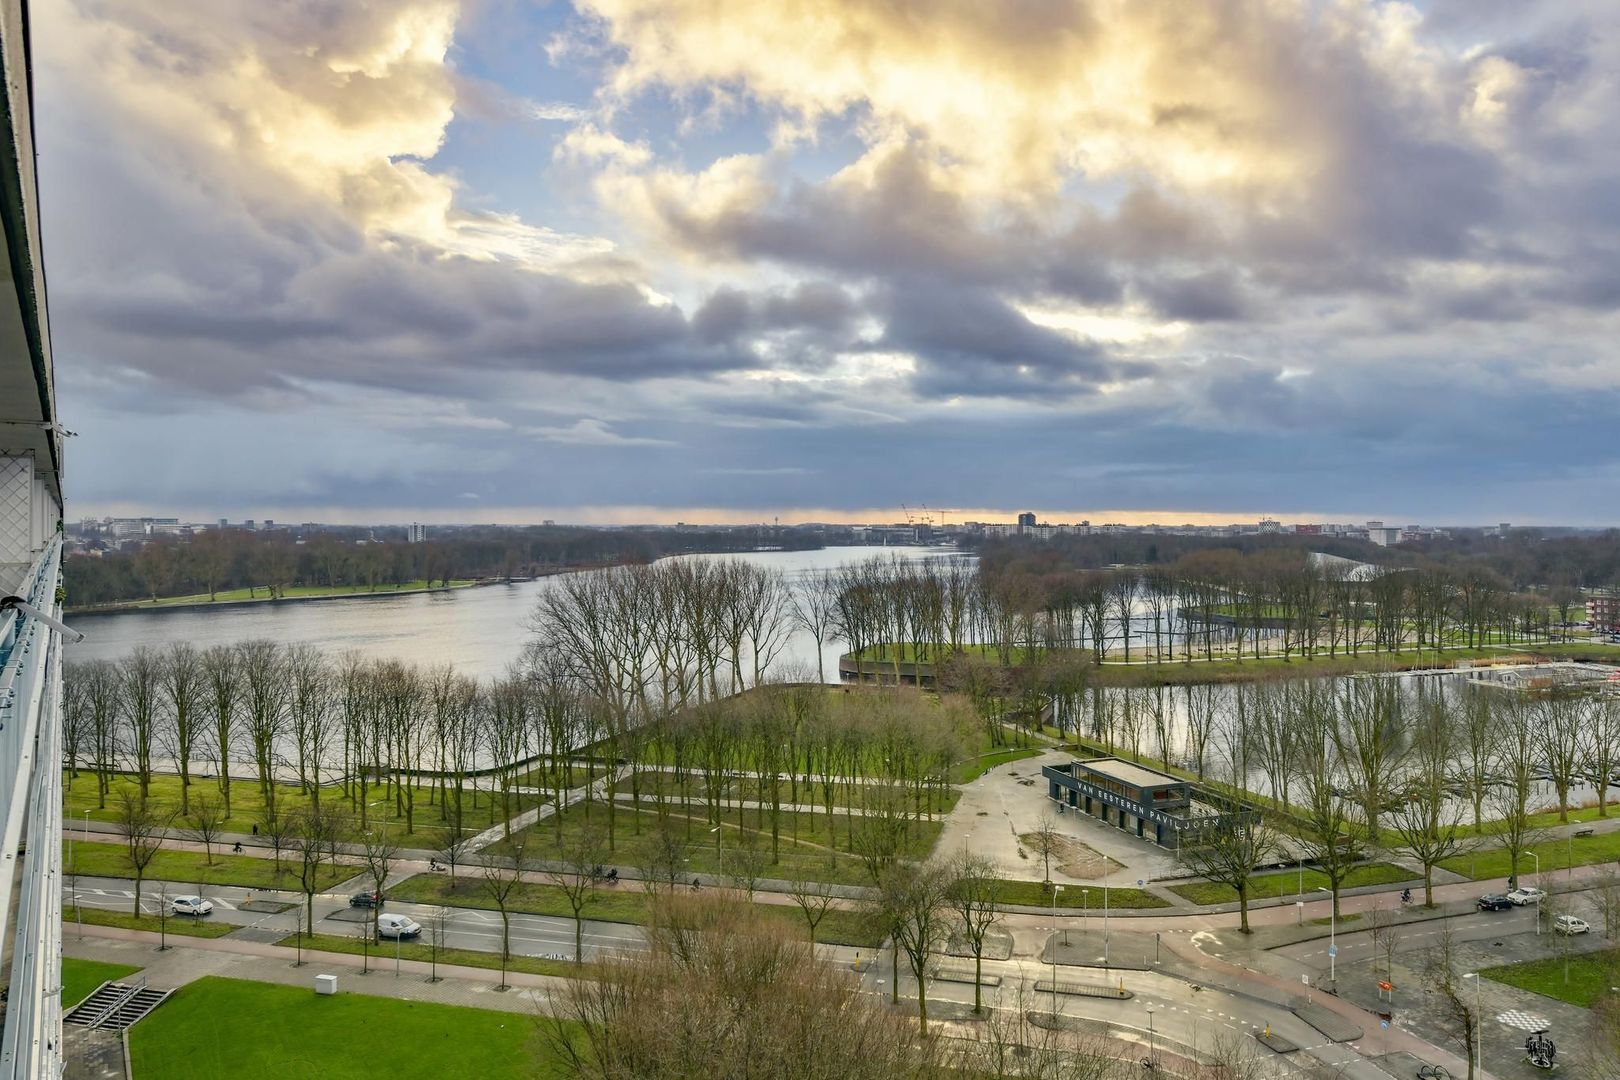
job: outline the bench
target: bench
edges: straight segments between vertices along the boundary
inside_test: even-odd
[[[1589,837],[1595,835],[1595,828],[1589,826],[1574,831],[1571,836],[1578,837]]]

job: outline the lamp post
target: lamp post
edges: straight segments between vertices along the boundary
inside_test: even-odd
[[[1105,878],[1104,887],[1105,900],[1104,917],[1104,962],[1105,970],[1109,968],[1109,884]]]
[[[1482,1018],[1480,1014],[1479,989],[1481,980],[1477,972],[1464,973],[1463,978],[1474,980],[1475,998],[1474,1021],[1476,1033],[1473,1042],[1473,1057],[1472,1062],[1474,1075],[1478,1075],[1482,1070]]]
[[[717,873],[723,877],[723,837],[722,826],[718,825],[708,831],[716,836],[717,860]]]
[[[1330,907],[1330,945],[1329,949],[1330,965],[1330,979],[1336,987],[1336,910]],[[1331,889],[1324,887],[1318,887],[1316,891],[1326,892],[1332,895]]]
[[[1049,948],[1051,953],[1052,981],[1052,1015],[1055,1023],[1058,1016],[1057,954],[1058,943],[1057,938],[1057,917],[1058,895],[1063,889],[1063,885],[1054,883],[1052,901],[1053,935]]]
[[[1150,1025],[1150,1050],[1147,1064],[1150,1069],[1154,1068],[1156,1053],[1155,1010],[1152,1002],[1145,1005]]]
[[[1539,861],[1539,855],[1533,850],[1526,849],[1526,853],[1533,859],[1535,868],[1534,873],[1538,884],[1540,880]],[[1540,905],[1538,902],[1535,906],[1536,933],[1539,937],[1541,933],[1541,912]]]

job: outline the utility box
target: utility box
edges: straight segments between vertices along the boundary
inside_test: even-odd
[[[318,995],[334,995],[337,990],[337,979],[335,975],[327,974],[320,974],[315,977],[315,990]]]

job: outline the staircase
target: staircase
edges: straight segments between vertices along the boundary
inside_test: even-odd
[[[91,1028],[126,1029],[147,1015],[167,998],[173,991],[150,989],[143,978],[137,983],[106,982],[64,1016],[64,1022]]]

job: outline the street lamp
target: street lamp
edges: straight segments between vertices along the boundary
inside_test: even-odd
[[[722,826],[718,825],[708,831],[712,834],[716,835],[717,859],[717,873],[723,877],[723,837]]]
[[[1329,950],[1330,964],[1330,979],[1336,987],[1336,910],[1330,907],[1330,946]],[[1328,892],[1331,898],[1332,890],[1326,887],[1318,887],[1316,891]]]
[[[1148,1060],[1148,1068],[1153,1069],[1156,1055],[1155,1038],[1156,1034],[1154,1017],[1155,1013],[1154,1005],[1150,1002],[1145,1005],[1150,1024],[1150,1050]]]
[[[1104,962],[1105,970],[1109,968],[1109,884],[1105,878],[1104,887],[1105,898],[1104,921]]]
[[[1482,1016],[1480,1015],[1479,990],[1481,980],[1477,972],[1464,973],[1463,978],[1474,980],[1475,994],[1475,1002],[1474,1019],[1476,1030],[1476,1035],[1474,1041],[1474,1051],[1473,1070],[1476,1076],[1482,1071]]]
[[[1049,947],[1051,954],[1053,1019],[1056,1023],[1058,1013],[1057,950],[1058,946],[1057,933],[1057,917],[1058,895],[1063,890],[1063,885],[1054,883],[1052,901],[1053,934]]]

